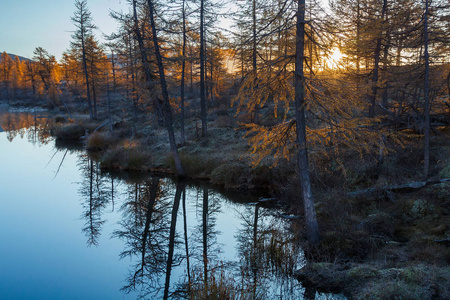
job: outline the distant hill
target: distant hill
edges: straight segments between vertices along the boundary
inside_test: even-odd
[[[31,59],[27,58],[17,55],[9,53],[6,53],[13,59],[11,60],[15,60],[16,55],[18,57],[20,61],[31,61]],[[1,53],[3,53],[3,51],[0,52]]]

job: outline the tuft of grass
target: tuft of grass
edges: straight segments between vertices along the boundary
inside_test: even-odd
[[[180,159],[187,176],[194,178],[208,178],[216,165],[217,165],[217,161],[213,158],[207,155],[203,155],[195,153],[187,152],[183,151],[179,151]],[[165,163],[169,166],[171,170],[175,172],[175,167],[173,157],[170,153],[166,157]]]
[[[78,140],[85,135],[85,127],[79,124],[75,124],[71,123],[73,124],[66,124],[59,126],[55,128],[53,134],[57,139],[64,140]]]
[[[140,145],[138,141],[130,140],[126,140],[118,146],[114,147],[110,147],[106,150],[101,158],[100,164],[102,168],[109,169],[138,170],[148,170],[151,164],[152,160],[151,154],[142,147]]]
[[[226,164],[222,164],[218,166],[212,171],[211,175],[211,179],[212,183],[219,184],[223,185],[227,187],[239,187],[243,185],[248,183],[248,176],[249,174],[245,171],[249,168],[239,162],[231,162]]]
[[[116,142],[116,140],[110,133],[104,132],[100,132],[96,131],[98,132],[94,132],[90,135],[89,136],[86,141],[86,146],[88,150],[95,151],[101,151],[107,149],[108,147]]]
[[[252,286],[248,286],[241,281],[237,281],[233,275],[226,272],[225,270],[225,266],[214,266],[207,275],[209,275],[205,283],[205,278],[203,272],[200,268],[194,268],[192,274],[192,280],[188,294],[186,298],[191,300],[218,299],[227,299],[231,300],[238,299],[252,299],[257,300],[266,298],[264,291],[256,289]]]
[[[125,159],[124,160],[125,152],[123,149],[116,147],[115,148],[111,148],[105,151],[103,155],[100,160],[100,167],[106,169],[119,169]]]

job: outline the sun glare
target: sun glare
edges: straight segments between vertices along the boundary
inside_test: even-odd
[[[342,61],[345,57],[343,53],[337,48],[333,48],[326,57],[324,61],[323,71],[324,70],[329,69],[334,70],[339,69],[342,65]]]
[[[343,58],[343,54],[338,48],[334,48],[330,56],[330,59],[333,61],[331,62],[337,63]]]

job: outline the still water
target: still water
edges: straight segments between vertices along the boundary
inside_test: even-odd
[[[224,299],[223,290],[231,291],[231,299],[303,299],[304,289],[289,273],[304,264],[303,253],[295,244],[287,221],[276,217],[276,208],[262,207],[252,195],[225,195],[207,186],[195,185],[149,175],[136,177],[129,174],[116,174],[102,173],[97,163],[78,148],[58,145],[48,134],[49,119],[43,118],[45,112],[8,111],[4,109],[0,111],[0,239],[0,299],[183,299],[190,295],[195,299],[202,299],[208,295],[218,295],[215,299]],[[335,296],[317,294],[315,298],[330,299]]]

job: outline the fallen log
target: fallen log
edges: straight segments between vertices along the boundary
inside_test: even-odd
[[[420,189],[426,186],[443,183],[450,181],[450,178],[445,178],[443,179],[411,182],[405,184],[388,186],[380,188],[370,188],[347,193],[348,196],[353,197],[366,196],[374,194],[380,194],[378,193],[389,194],[393,192],[402,193],[406,193],[411,192],[415,190]]]

